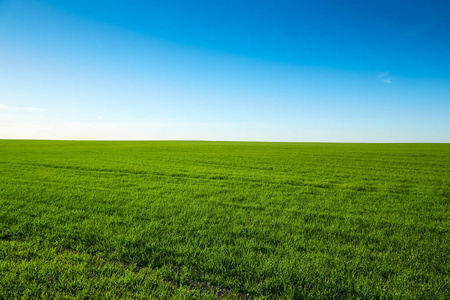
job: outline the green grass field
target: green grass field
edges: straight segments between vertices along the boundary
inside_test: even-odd
[[[23,141],[0,140],[0,298],[60,298],[107,299],[118,298],[147,299],[242,298],[248,293],[255,299],[450,299],[450,144],[344,144],[288,143],[186,142],[137,142]]]

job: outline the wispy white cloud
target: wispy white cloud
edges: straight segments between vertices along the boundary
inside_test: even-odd
[[[377,77],[383,81],[383,82],[387,84],[391,84],[392,82],[392,78],[389,72],[381,72],[380,74],[379,72]]]
[[[378,74],[378,78],[382,78],[390,75],[390,73],[388,72],[381,72],[379,73]]]
[[[22,107],[8,106],[0,104],[0,110],[17,111],[28,111],[37,112],[41,112],[45,111],[45,109],[36,107]]]

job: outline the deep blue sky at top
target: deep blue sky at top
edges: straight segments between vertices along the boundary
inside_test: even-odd
[[[377,70],[387,70],[398,75],[426,77],[450,78],[450,1],[370,1],[302,1],[220,0],[186,1],[182,0],[148,1],[129,0],[131,1],[47,1],[58,7],[84,17],[131,30],[135,32],[180,44],[278,62],[368,71]]]
[[[149,127],[135,138],[228,139],[350,141],[450,141],[450,125],[445,116],[450,113],[450,1],[285,1],[223,0],[107,1],[48,1],[0,1],[0,44],[5,46],[0,52],[11,72],[17,72],[16,79],[0,73],[0,78],[8,78],[10,89],[4,89],[0,101],[8,115],[19,114],[20,107],[42,107],[48,114],[52,105],[61,115],[65,109],[99,110],[98,115],[109,119],[109,124],[128,122],[133,116],[142,121],[157,121],[159,128],[168,128],[166,134],[155,134]],[[38,74],[39,62],[48,62],[52,56],[55,64],[37,77],[36,100],[32,100],[33,89],[25,93],[21,87],[33,86],[32,73]],[[50,95],[50,80],[72,93],[78,86],[78,99],[64,92],[63,88]],[[215,130],[195,134],[195,127],[209,125]],[[83,81],[83,74],[96,79],[91,87]],[[245,134],[239,133],[241,127],[247,125],[253,128]],[[193,128],[176,134],[178,126]],[[128,85],[117,74],[122,73],[129,81]],[[65,69],[60,76],[51,69]],[[73,122],[89,122],[85,116]],[[100,119],[87,127],[97,128]],[[46,137],[35,131],[31,137]],[[115,97],[106,93],[109,85]],[[384,140],[383,133],[392,133]],[[166,88],[152,89],[152,85]],[[58,123],[52,115],[52,124]],[[406,132],[409,138],[402,140]]]

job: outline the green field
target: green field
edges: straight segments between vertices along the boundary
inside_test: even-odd
[[[450,299],[450,144],[351,144],[295,143],[40,141],[0,140],[0,299],[22,298],[147,299],[242,298],[248,293],[255,299]]]

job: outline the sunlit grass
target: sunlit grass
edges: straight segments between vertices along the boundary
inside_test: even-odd
[[[450,178],[450,144],[341,144],[186,142],[92,142],[0,141],[0,203],[1,297],[26,295],[91,296],[178,298],[187,297],[186,280],[203,282],[236,292],[249,293],[256,297],[279,298],[449,298],[450,240],[449,224]],[[201,293],[193,297],[212,297],[208,291],[194,288],[191,293]],[[66,248],[76,250],[76,253],[60,250]]]

